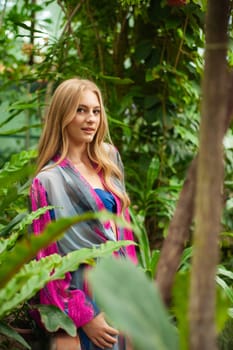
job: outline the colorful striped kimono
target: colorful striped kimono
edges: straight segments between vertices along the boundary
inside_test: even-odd
[[[60,164],[41,171],[33,180],[30,193],[31,205],[33,211],[45,206],[50,205],[57,207],[47,212],[33,222],[32,229],[35,235],[40,234],[51,220],[77,215],[89,211],[99,211],[105,208],[105,203],[98,194],[82,176],[69,160],[65,159]],[[99,350],[88,338],[81,327],[92,320],[100,311],[94,300],[88,293],[88,289],[84,276],[87,265],[81,265],[76,272],[67,273],[64,279],[49,282],[40,292],[40,303],[55,305],[68,314],[77,327],[80,339],[82,350]],[[117,228],[117,237],[111,228],[110,222],[103,223],[98,220],[91,220],[74,225],[68,229],[62,238],[48,247],[40,251],[37,257],[39,259],[54,253],[58,253],[64,255],[72,251],[83,248],[93,248],[109,240],[113,241],[126,239],[133,240],[133,234],[129,229]],[[134,245],[130,245],[120,250],[121,254],[129,257],[132,261],[136,263],[137,259]],[[125,350],[124,341],[119,336],[119,341],[110,349],[115,350]],[[116,214],[120,216],[121,210],[121,203],[119,199],[116,195],[112,194],[116,207]],[[125,191],[124,183],[115,177],[113,181],[118,190]],[[121,160],[118,152],[114,150],[114,160],[119,167],[123,171]],[[48,165],[53,165],[59,158],[57,155]],[[127,209],[124,214],[127,221],[129,221],[129,215]]]

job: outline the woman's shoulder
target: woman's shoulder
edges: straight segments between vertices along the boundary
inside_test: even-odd
[[[57,165],[51,167],[51,164],[50,164],[46,166],[36,175],[35,179],[36,178],[41,182],[43,183],[52,181],[56,181],[61,176]]]
[[[113,144],[105,142],[104,141],[103,146],[106,152],[111,153],[111,152],[116,153],[117,151],[117,149]]]
[[[113,159],[113,160],[116,159],[120,158],[120,154],[116,146],[112,144],[105,142],[104,141],[103,146],[109,157]]]
[[[108,143],[104,143],[104,145],[105,149],[108,154],[109,157],[122,171],[123,167],[122,160],[119,152],[116,146],[112,144]]]

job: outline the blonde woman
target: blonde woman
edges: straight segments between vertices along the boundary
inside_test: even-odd
[[[86,211],[97,211],[105,209],[129,219],[128,211],[129,199],[125,189],[122,163],[119,153],[110,141],[108,126],[101,93],[96,84],[89,80],[74,78],[65,81],[58,86],[53,95],[47,114],[38,149],[38,164],[37,173],[32,183],[30,196],[33,211],[50,204],[57,207],[49,211],[33,222],[33,231],[36,235],[40,234],[48,223],[59,218],[80,214]],[[105,319],[103,314],[88,293],[88,289],[84,278],[86,266],[82,264],[77,271],[66,274],[65,280],[59,280],[48,283],[40,292],[40,302],[44,304],[51,304],[55,305],[68,314],[77,326],[82,350],[112,349],[117,350],[122,350],[126,349],[124,340],[119,334],[118,330],[109,325]],[[118,227],[111,221],[104,224],[97,220],[92,220],[71,227],[60,240],[38,253],[39,258],[55,253],[63,255],[78,249],[95,247],[109,240],[115,241],[125,239],[133,240],[132,232]],[[121,249],[118,253],[128,257],[136,263],[137,259],[134,244]]]

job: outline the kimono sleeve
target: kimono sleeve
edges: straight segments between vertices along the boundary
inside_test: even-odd
[[[84,325],[90,321],[100,312],[98,308],[91,298],[81,289],[70,289],[71,279],[71,273],[65,273],[65,278],[48,282],[44,288],[40,290],[40,304],[54,305],[66,313],[74,322],[77,328]],[[35,178],[32,183],[30,191],[30,199],[32,212],[40,208],[48,206],[48,201],[46,191],[39,179]],[[34,220],[32,226],[32,230],[35,235],[43,234],[43,231],[48,223],[55,219],[54,211],[48,210],[37,219]],[[37,255],[38,260],[55,253],[59,254],[56,242],[51,244],[40,251]]]

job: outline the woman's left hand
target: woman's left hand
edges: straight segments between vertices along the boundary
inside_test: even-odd
[[[104,317],[104,313],[100,313],[89,322],[83,326],[82,327],[85,332],[91,341],[100,348],[102,349],[107,348],[112,348],[112,347],[117,340],[116,337],[119,333],[116,329],[110,326],[109,326]]]

